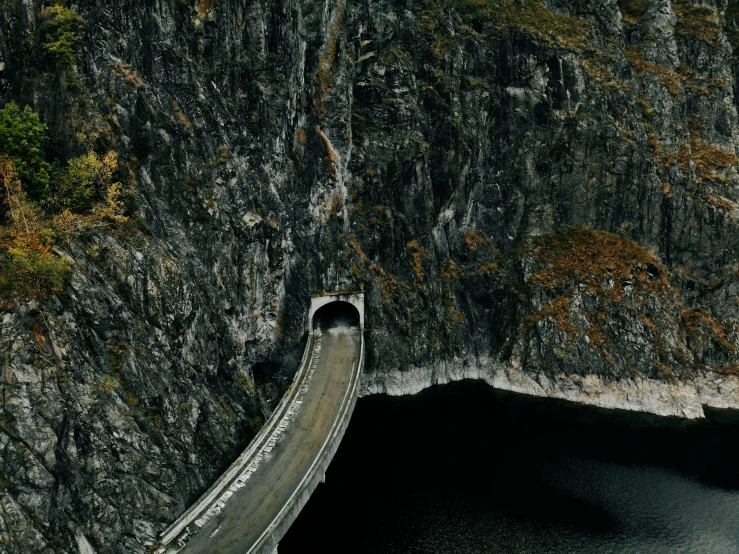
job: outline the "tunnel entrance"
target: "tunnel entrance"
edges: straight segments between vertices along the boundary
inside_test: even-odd
[[[359,312],[355,306],[348,302],[340,301],[334,301],[323,306],[316,311],[313,317],[312,326],[312,330],[320,329],[323,332],[330,329],[343,327],[347,328],[360,326],[360,316]]]

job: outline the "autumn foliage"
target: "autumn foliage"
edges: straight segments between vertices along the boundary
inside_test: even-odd
[[[70,268],[69,262],[52,251],[50,230],[45,224],[37,207],[29,201],[22,187],[13,163],[7,156],[0,156],[0,174],[6,207],[11,224],[9,233],[4,237],[7,254],[0,270],[0,292],[5,294],[13,292],[20,295],[41,298],[51,293],[57,293],[61,291]]]

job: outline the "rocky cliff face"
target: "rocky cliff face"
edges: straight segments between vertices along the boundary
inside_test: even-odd
[[[244,447],[288,383],[302,350],[308,299],[316,291],[364,287],[367,300],[368,349],[366,392],[410,392],[434,382],[479,375],[497,386],[615,406],[699,417],[702,403],[735,407],[739,310],[737,130],[735,42],[739,4],[732,0],[408,0],[403,2],[202,0],[78,1],[74,6],[86,23],[80,35],[77,71],[86,91],[82,102],[71,85],[32,63],[42,4],[36,0],[0,1],[0,96],[33,107],[49,125],[53,148],[62,153],[81,111],[92,112],[101,138],[118,151],[141,216],[133,225],[112,229],[93,225],[77,230],[69,246],[58,251],[74,263],[66,293],[42,302],[6,301],[0,321],[3,405],[0,421],[0,549],[9,552],[142,552]]]

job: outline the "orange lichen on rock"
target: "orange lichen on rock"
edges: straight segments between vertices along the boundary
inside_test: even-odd
[[[526,298],[539,297],[543,303],[536,311],[523,317],[521,330],[527,333],[541,321],[550,319],[571,338],[578,333],[610,363],[615,362],[610,349],[615,345],[609,340],[607,332],[615,313],[639,321],[651,337],[653,350],[661,357],[665,354],[665,334],[678,323],[672,315],[679,305],[679,299],[659,261],[647,250],[628,238],[585,227],[577,227],[564,232],[531,238],[522,249],[522,261],[534,271],[523,279],[529,293]],[[656,311],[648,306],[655,303],[663,308]]]
[[[482,247],[485,247],[491,250],[492,252],[497,253],[497,250],[492,240],[480,232],[475,230],[469,230],[465,235],[464,241],[471,251],[475,251]]]
[[[411,251],[411,264],[412,270],[417,281],[422,281],[424,277],[423,263],[429,256],[427,252],[420,246],[417,240],[412,240],[407,244],[407,248]]]
[[[444,279],[459,279],[462,272],[460,267],[455,261],[450,258],[441,269],[440,276]]]
[[[736,352],[736,346],[729,339],[729,331],[726,325],[716,319],[707,310],[700,308],[695,308],[682,311],[681,315],[683,327],[688,335],[698,338],[709,338],[724,349],[730,352]]]
[[[578,227],[565,232],[535,238],[531,240],[529,253],[538,260],[539,267],[530,278],[530,282],[553,291],[570,291],[581,283],[593,294],[605,295],[615,299],[621,299],[625,286],[631,286],[636,291],[656,291],[674,293],[658,260],[648,251],[630,239],[606,232],[583,227]]]

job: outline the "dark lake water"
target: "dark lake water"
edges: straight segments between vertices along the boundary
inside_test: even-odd
[[[327,483],[319,487],[278,548],[280,554],[316,553],[431,554],[524,553],[739,554],[739,419],[714,411],[707,421],[696,423],[574,406],[559,401],[545,401],[495,391],[480,383],[466,382],[430,389],[411,398],[372,397],[359,400],[345,438],[327,473]]]

